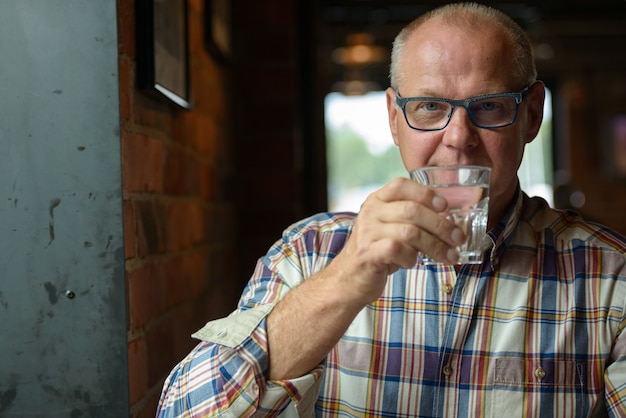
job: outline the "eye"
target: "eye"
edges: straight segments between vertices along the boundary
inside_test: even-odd
[[[501,108],[502,106],[503,105],[499,102],[495,101],[482,101],[477,103],[476,110],[479,111],[493,111]]]
[[[439,114],[444,113],[449,110],[449,105],[444,102],[433,101],[423,100],[415,100],[408,103],[406,107],[407,112],[414,114],[422,114],[422,115],[435,113]]]
[[[438,102],[421,102],[419,109],[430,112],[444,110],[446,107],[444,103]]]

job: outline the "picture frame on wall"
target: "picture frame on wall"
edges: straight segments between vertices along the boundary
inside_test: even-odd
[[[176,104],[186,109],[191,109],[190,74],[189,68],[187,0],[136,0],[136,46],[137,68],[137,83],[139,88],[144,91],[167,98]]]
[[[226,65],[230,63],[231,57],[231,19],[230,0],[205,0],[204,10],[205,32],[205,44],[208,51],[215,61],[222,65]]]

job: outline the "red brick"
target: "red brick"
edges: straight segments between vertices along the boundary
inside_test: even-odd
[[[197,202],[185,202],[170,204],[167,209],[167,250],[176,251],[192,247],[195,245],[205,242],[207,233],[206,222],[208,221],[206,212]]]
[[[163,142],[159,140],[143,135],[125,132],[122,136],[122,157],[123,179],[125,190],[130,191],[162,191],[164,171],[164,155]]]
[[[159,300],[160,310],[163,314],[188,302],[199,296],[191,294],[189,279],[185,273],[183,267],[188,256],[180,256],[178,257],[171,257],[160,266],[164,273],[163,281],[159,283]]]
[[[191,295],[197,295],[206,293],[212,291],[210,287],[209,264],[210,263],[208,254],[205,252],[201,252],[187,257],[185,261],[184,271],[187,273],[189,289]],[[224,280],[232,279],[233,276],[219,277],[219,279]],[[223,259],[219,260],[223,263],[227,260]]]
[[[198,181],[201,177],[201,164],[196,158],[189,156],[189,154],[182,150],[177,148],[170,148],[167,153],[164,170],[168,173],[164,180],[164,192],[168,194],[181,196],[188,195],[199,195],[199,188]]]
[[[132,118],[132,107],[131,103],[132,97],[132,81],[134,77],[134,73],[131,69],[131,65],[128,58],[121,56],[119,60],[118,72],[119,84],[120,112],[120,117],[122,124],[130,122]]]
[[[155,416],[159,398],[160,396],[160,389],[155,387],[152,392],[148,393],[142,401],[142,402],[133,405],[131,409],[131,418],[154,418]]]
[[[135,5],[135,1],[118,1],[117,4],[118,26],[119,52],[120,55],[125,55],[134,60],[135,58],[135,15],[134,11]]]
[[[160,300],[162,292],[160,288],[162,285],[163,280],[160,276],[162,269],[157,268],[153,265],[149,264],[127,273],[129,310],[130,331],[135,331],[142,328],[148,321],[160,314],[162,301]]]
[[[166,320],[161,321],[155,326],[146,331],[147,354],[148,370],[148,384],[151,386],[159,383],[183,357],[184,353],[179,352],[176,348],[178,346],[190,348],[192,340],[189,336],[192,330],[185,326],[179,311],[176,311],[174,315],[169,316]],[[185,342],[181,341],[184,338]]]
[[[136,236],[137,238],[136,231],[135,214],[133,205],[132,201],[125,199],[123,204],[124,224],[124,244],[125,260],[133,259],[136,255]]]
[[[220,132],[213,118],[203,115],[197,115],[199,116],[190,121],[188,140],[191,147],[201,155],[210,161],[214,161],[219,154],[218,150],[228,143],[228,141],[224,140],[225,136],[220,136]]]
[[[137,251],[137,256],[141,258],[152,255],[163,253],[165,244],[164,241],[164,231],[166,227],[164,211],[161,205],[156,202],[149,200],[136,200],[134,204],[136,225],[137,243],[136,247]]]
[[[129,392],[130,404],[132,405],[139,401],[144,396],[148,389],[148,370],[146,346],[145,338],[141,337],[129,342],[128,347],[129,377]]]
[[[169,138],[175,133],[172,128],[172,123],[173,117],[176,113],[185,111],[160,94],[152,91],[143,91],[136,88],[133,91],[133,118],[132,122],[138,129],[141,128],[146,131],[161,133],[164,137]]]

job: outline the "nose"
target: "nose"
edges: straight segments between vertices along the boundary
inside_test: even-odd
[[[449,124],[443,131],[443,144],[450,147],[461,149],[472,147],[474,147],[479,143],[478,129],[472,122],[466,109],[462,106],[457,106],[452,109],[452,115]]]

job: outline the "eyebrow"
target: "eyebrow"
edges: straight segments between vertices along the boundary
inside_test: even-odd
[[[432,98],[452,100],[464,100],[472,98],[492,95],[507,94],[511,92],[505,92],[497,91],[499,92],[482,93],[460,98],[453,98],[440,96],[429,91],[422,92],[422,94],[416,95],[410,95],[406,96],[402,94],[398,90],[395,92],[401,96],[399,97],[406,98],[419,97]]]

